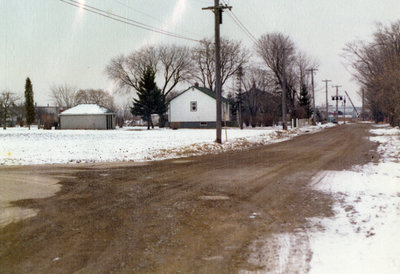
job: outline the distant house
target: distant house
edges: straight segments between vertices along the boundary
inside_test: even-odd
[[[168,120],[171,128],[216,128],[216,94],[209,89],[195,85],[191,87],[174,97],[169,101]],[[226,98],[222,97],[222,121],[229,121],[229,104]]]
[[[60,115],[60,128],[63,129],[115,129],[115,113],[107,108],[94,104],[81,104],[64,111]]]
[[[61,113],[64,108],[63,107],[55,106],[48,106],[50,105],[44,106],[39,106],[35,103],[36,118],[37,124],[38,122],[39,127],[43,127],[45,129],[51,129],[51,127],[58,127],[59,121],[59,117],[60,111]]]

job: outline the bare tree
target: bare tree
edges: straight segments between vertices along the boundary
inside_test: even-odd
[[[400,19],[389,26],[378,25],[371,42],[358,41],[347,44],[344,50],[344,56],[350,63],[354,77],[365,91],[365,98],[367,102],[367,106],[371,111],[372,115],[376,121],[382,121],[386,118],[393,126],[400,125]]]
[[[7,126],[7,119],[12,115],[13,111],[16,106],[16,101],[20,99],[19,98],[9,91],[3,91],[0,96],[0,113],[3,126],[4,131],[5,130]]]
[[[296,85],[296,69],[295,71],[296,63],[296,48],[294,43],[289,36],[285,36],[284,34],[276,32],[268,34],[262,35],[258,41],[256,48],[257,53],[261,57],[265,64],[273,73],[277,84],[282,91],[286,87],[289,110],[292,116],[295,116]]]
[[[114,98],[108,93],[105,91],[101,89],[88,89],[84,90],[80,90],[76,93],[75,100],[77,104],[97,104],[105,107],[115,111],[116,109],[114,102]]]
[[[126,91],[134,90],[138,90],[138,83],[143,72],[147,67],[151,67],[158,77],[158,74],[163,81],[163,82],[160,86],[163,94],[166,96],[179,82],[186,81],[190,78],[192,65],[189,48],[184,46],[168,45],[163,45],[156,47],[148,46],[132,53],[128,56],[121,55],[112,59],[110,63],[106,68],[106,71],[110,79],[114,80],[120,88]]]
[[[277,90],[277,85],[275,80],[274,75],[271,70],[268,70],[261,68],[253,66],[249,66],[245,71],[242,84],[243,84],[244,88],[244,90],[249,90],[254,86],[259,89],[263,91],[273,92]]]
[[[119,127],[123,127],[128,121],[132,122],[133,116],[131,112],[131,103],[129,102],[118,106],[117,105],[116,116],[116,122]]]
[[[198,46],[193,49],[192,60],[193,58],[195,72],[194,77],[196,79],[204,86],[214,90],[215,86],[215,46],[213,41],[209,39],[203,39]],[[250,53],[246,48],[242,47],[240,42],[224,38],[221,38],[221,79],[222,87],[238,70],[240,66],[244,67],[250,58]]]
[[[172,45],[170,46],[164,46],[166,45],[158,47],[158,53],[160,61],[160,65],[163,75],[164,83],[161,89],[163,94],[166,96],[171,92],[178,83],[184,81],[188,81],[192,76],[193,63],[191,59],[191,55],[190,50],[188,47]]]
[[[68,108],[72,107],[76,105],[76,98],[77,88],[73,87],[66,84],[62,84],[64,85],[52,85],[50,88],[51,92],[51,96],[53,103],[61,107],[65,107]]]
[[[296,58],[296,63],[295,74],[298,78],[297,85],[299,87],[299,91],[303,87],[301,86],[306,85],[308,89],[311,89],[309,78],[310,78],[310,74],[307,71],[308,69],[313,68],[318,68],[319,66],[319,62],[306,54],[306,53],[299,50],[298,50]]]
[[[297,117],[296,110],[298,96],[302,86],[305,85],[309,86],[308,75],[305,71],[310,68],[314,68],[318,67],[318,62],[297,49],[290,37],[278,32],[263,35],[258,41],[256,48],[257,53],[263,60],[265,65],[270,69],[274,76],[276,85],[281,90],[286,86],[287,94],[287,106],[292,117]]]

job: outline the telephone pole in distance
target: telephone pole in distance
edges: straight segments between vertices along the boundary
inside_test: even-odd
[[[312,87],[313,99],[313,124],[316,124],[316,114],[315,99],[314,82],[314,72],[318,70],[319,69],[314,68],[310,68],[310,69],[305,70],[311,72]]]
[[[226,6],[220,5],[219,0],[214,0],[214,6],[203,8],[203,10],[213,10],[215,17],[215,51],[216,83],[215,89],[216,95],[216,143],[222,143],[221,133],[222,129],[222,125],[221,93],[221,76],[220,53],[220,24],[222,24],[222,13],[224,9],[231,9],[231,6]]]
[[[342,87],[339,85],[335,85],[337,86],[331,86],[335,88],[336,88],[336,94],[335,98],[336,102],[336,121],[338,124],[338,102],[340,98],[339,97],[338,91],[339,87]]]
[[[328,122],[329,111],[328,113],[328,82],[330,82],[332,81],[327,79],[322,81],[325,82],[326,86],[326,108],[325,113],[326,111],[326,118]]]

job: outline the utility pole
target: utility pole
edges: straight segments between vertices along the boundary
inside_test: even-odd
[[[354,104],[353,105],[353,100],[352,102],[351,98],[347,92],[346,90],[345,93],[347,95],[347,99],[348,98],[350,102],[353,107],[353,108],[356,113],[358,117],[359,115],[359,114]]]
[[[243,129],[242,109],[242,103],[243,99],[242,90],[242,84],[243,70],[242,66],[240,66],[237,73],[238,87],[238,92],[237,96],[238,102],[238,111],[237,109],[238,116],[238,120],[240,128],[241,129]]]
[[[328,110],[328,82],[331,82],[331,80],[325,79],[327,80],[323,80],[321,81],[325,82],[326,86],[326,106],[325,113],[326,113],[325,115],[327,116],[325,116],[328,122],[329,113]]]
[[[344,124],[346,124],[346,118],[345,114],[346,108],[346,97],[343,98],[344,102],[344,107],[343,116]]]
[[[318,70],[319,69],[314,68],[310,68],[310,69],[305,70],[311,72],[312,87],[313,99],[313,123],[315,126],[316,122],[316,114],[315,99],[314,82],[314,72]]]
[[[335,88],[336,88],[336,94],[335,98],[336,102],[336,116],[335,114],[336,118],[336,122],[338,123],[338,104],[339,98],[338,91],[339,87],[342,87],[339,85],[335,85],[337,86],[331,86]]]
[[[287,92],[286,75],[286,52],[285,54],[286,48],[283,48],[282,65],[283,68],[282,69],[283,72],[282,77],[282,128],[283,130],[287,130],[287,125],[286,118],[287,114],[286,97]]]
[[[362,89],[362,112],[361,110],[362,121],[366,120],[365,119],[364,106],[365,95],[364,94],[364,89]]]
[[[220,24],[222,24],[222,13],[224,9],[231,9],[231,6],[223,6],[219,4],[219,0],[214,0],[214,6],[210,7],[203,8],[203,10],[213,10],[215,17],[215,52],[216,84],[215,90],[216,94],[216,143],[222,143],[221,132],[222,128],[221,109],[221,88],[222,90],[221,81],[221,77],[220,54]]]

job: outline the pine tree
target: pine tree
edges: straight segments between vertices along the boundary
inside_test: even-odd
[[[30,130],[30,125],[34,122],[36,114],[35,115],[35,110],[33,96],[33,90],[31,81],[28,76],[27,80],[26,78],[25,91],[25,113],[26,121]]]
[[[167,107],[166,98],[161,89],[156,88],[156,89],[153,90],[154,106],[154,112],[158,114],[160,118],[159,123],[159,127],[164,127],[166,121],[164,117],[164,115],[167,111]]]
[[[146,121],[149,129],[154,127],[151,118],[151,114],[156,113],[160,115],[166,113],[166,102],[165,97],[157,86],[155,82],[155,73],[151,67],[147,67],[143,73],[139,81],[138,86],[137,92],[138,98],[133,100],[133,105],[130,112],[134,115],[138,115],[142,117],[142,119]]]
[[[300,106],[303,108],[306,114],[306,118],[310,118],[312,116],[313,112],[311,105],[311,101],[307,86],[304,84],[303,84],[301,89],[299,101]]]

